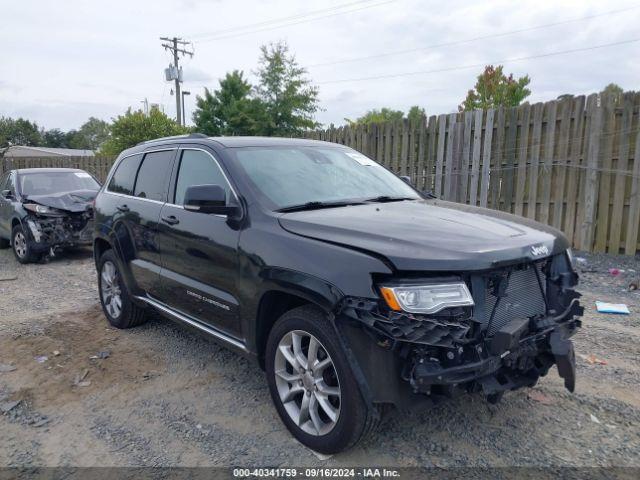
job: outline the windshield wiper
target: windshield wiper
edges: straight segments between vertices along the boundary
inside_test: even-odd
[[[370,198],[365,200],[365,202],[375,203],[376,202],[380,203],[387,202],[391,202],[409,200],[414,200],[414,198],[410,197],[404,197],[400,196],[396,197],[387,195],[381,195],[381,196]]]
[[[364,202],[356,201],[325,202],[319,201],[311,201],[303,204],[284,207],[276,210],[276,212],[289,212],[309,210],[328,208],[340,207],[354,205],[362,205]]]

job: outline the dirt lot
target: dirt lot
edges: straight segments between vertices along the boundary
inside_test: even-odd
[[[269,397],[263,372],[242,358],[161,318],[128,332],[109,328],[98,306],[94,268],[89,251],[65,255],[46,264],[19,266],[8,250],[0,250],[0,290],[0,436],[0,466],[232,466],[332,466],[336,465],[437,466],[498,466],[521,465],[544,466],[640,466],[640,293],[625,291],[630,277],[640,275],[640,261],[632,258],[582,255],[583,303],[587,309],[583,329],[575,338],[578,354],[578,383],[575,395],[565,391],[555,369],[534,388],[507,394],[502,402],[494,407],[478,397],[467,397],[420,413],[390,415],[384,422],[377,437],[344,454],[322,459],[293,440],[277,417]],[[632,316],[597,315],[594,305],[595,299],[628,303]],[[607,270],[616,266],[626,271],[614,278]]]

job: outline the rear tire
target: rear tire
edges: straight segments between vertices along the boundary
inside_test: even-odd
[[[132,328],[143,323],[147,320],[147,313],[145,309],[134,304],[120,273],[120,267],[113,250],[107,250],[101,256],[98,263],[98,284],[100,299],[103,311],[109,322],[113,326],[120,329]]]
[[[265,364],[268,383],[274,405],[286,427],[304,445],[323,454],[333,454],[352,447],[368,434],[375,430],[379,417],[376,410],[365,403],[345,353],[327,316],[318,308],[311,306],[302,306],[285,313],[274,325],[267,340]]]
[[[39,261],[42,257],[42,253],[35,253],[29,244],[28,237],[22,226],[18,224],[12,229],[12,238],[11,242],[14,254],[19,263],[24,264],[33,263]]]

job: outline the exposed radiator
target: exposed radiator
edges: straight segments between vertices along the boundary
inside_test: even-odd
[[[546,281],[540,263],[521,270],[512,270],[508,278],[508,285],[506,289],[506,296],[499,299],[495,296],[492,288],[488,285],[486,291],[486,322],[491,322],[487,333],[489,337],[514,318],[527,318],[546,313],[545,301],[543,292],[546,288]],[[541,291],[539,282],[536,276],[536,269],[538,270],[542,283],[543,291]],[[490,319],[493,311],[493,320]]]

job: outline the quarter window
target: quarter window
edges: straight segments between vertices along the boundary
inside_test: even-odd
[[[181,160],[176,186],[175,199],[175,205],[183,205],[185,193],[188,187],[196,185],[218,185],[224,188],[226,193],[226,198],[230,199],[230,188],[223,173],[215,160],[206,152],[195,150],[183,150]]]
[[[142,159],[142,155],[138,154],[123,159],[119,164],[108,186],[108,190],[115,193],[119,193],[128,195],[132,195],[135,182],[136,174],[139,168]]]
[[[171,150],[169,151],[163,151],[146,154],[138,173],[134,191],[135,197],[145,198],[160,201],[166,201],[167,178],[171,167],[171,163],[175,152]]]

